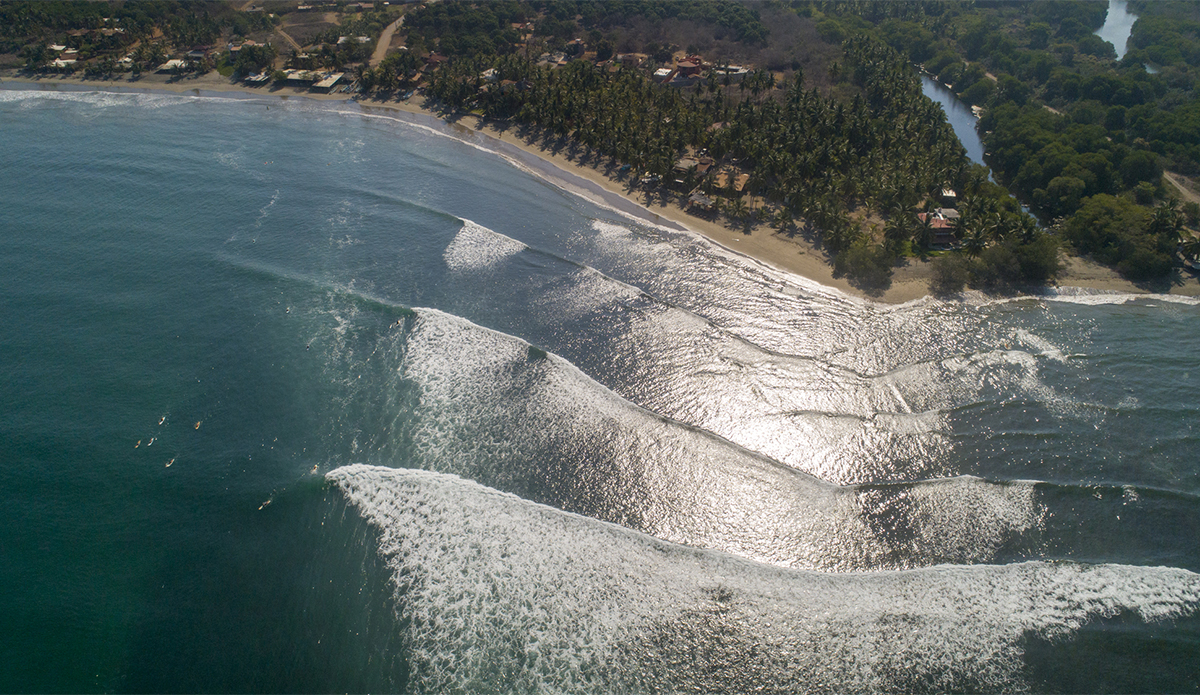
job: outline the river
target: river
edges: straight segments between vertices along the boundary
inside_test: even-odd
[[[953,129],[965,148],[969,159],[973,162],[987,166],[983,160],[984,146],[977,130],[978,119],[972,112],[969,106],[959,100],[951,90],[928,75],[922,74],[921,78],[923,94],[941,105]]]
[[[1137,19],[1137,15],[1129,12],[1127,0],[1109,0],[1109,7],[1104,25],[1094,33],[1114,46],[1117,60],[1122,60],[1127,50],[1127,45],[1133,26]]]

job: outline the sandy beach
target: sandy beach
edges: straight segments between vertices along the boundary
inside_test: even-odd
[[[419,97],[404,101],[349,97],[345,94],[319,94],[302,87],[248,87],[213,72],[203,76],[178,78],[162,75],[144,75],[136,81],[122,78],[99,80],[62,76],[27,77],[11,70],[0,73],[0,82],[28,84],[51,89],[61,86],[112,91],[144,90],[210,96],[233,92],[267,98],[304,98],[326,101],[354,101],[366,109],[386,109],[453,123],[445,132],[528,164],[542,162],[537,168],[556,184],[653,222],[694,231],[734,251],[851,294],[889,303],[903,303],[929,295],[930,264],[913,258],[895,269],[891,287],[881,294],[868,295],[842,278],[834,277],[829,257],[802,235],[788,236],[760,223],[747,228],[726,226],[721,218],[709,219],[687,213],[670,197],[664,198],[607,175],[618,170],[608,158],[592,157],[581,148],[559,140],[539,141],[532,132],[507,122],[487,122],[475,116],[455,114],[448,119],[419,103]],[[1077,257],[1064,257],[1064,270],[1059,276],[1059,286],[1138,294],[1155,293],[1200,296],[1200,280],[1183,270],[1154,285],[1130,283],[1108,268]],[[518,151],[531,158],[513,157]],[[547,170],[546,163],[558,170]]]

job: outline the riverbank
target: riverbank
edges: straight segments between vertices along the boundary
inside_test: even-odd
[[[645,220],[697,232],[725,247],[762,262],[861,297],[866,294],[842,278],[834,277],[829,257],[803,234],[787,235],[762,224],[732,227],[719,220],[695,216],[680,208],[674,196],[644,190],[611,175],[619,170],[609,158],[596,157],[562,139],[538,139],[535,132],[507,122],[489,122],[474,116],[441,114],[415,101],[349,97],[344,94],[318,94],[301,87],[248,87],[213,72],[203,76],[178,78],[162,75],[144,75],[138,79],[88,79],[64,76],[27,77],[8,70],[0,73],[0,81],[53,87],[86,88],[117,91],[162,91],[199,96],[248,95],[288,99],[299,97],[321,101],[354,101],[366,109],[384,109],[453,124],[446,132],[530,165],[538,161],[551,163],[558,171],[537,167],[543,175],[598,202],[631,212],[629,205],[636,205]],[[1126,293],[1168,293],[1200,297],[1200,283],[1195,276],[1179,274],[1173,279],[1154,286],[1134,285],[1109,269],[1079,258],[1070,258],[1058,285]],[[911,258],[895,271],[890,289],[870,298],[894,304],[906,302],[929,295],[930,263]],[[519,152],[532,158],[514,157]]]

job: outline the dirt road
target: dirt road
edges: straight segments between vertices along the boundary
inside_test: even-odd
[[[392,23],[387,26],[383,31],[378,41],[369,63],[371,67],[375,67],[382,61],[385,56],[391,41],[393,35],[396,29],[403,25],[405,16],[403,15]]]

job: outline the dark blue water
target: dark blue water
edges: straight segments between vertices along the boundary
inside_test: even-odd
[[[1073,292],[1004,302],[873,304],[742,258],[685,232],[642,224],[569,193],[472,142],[345,104],[0,90],[2,239],[0,378],[1,622],[4,691],[729,691],[1061,690],[1192,691],[1200,687],[1197,419],[1200,309],[1190,300]]]

